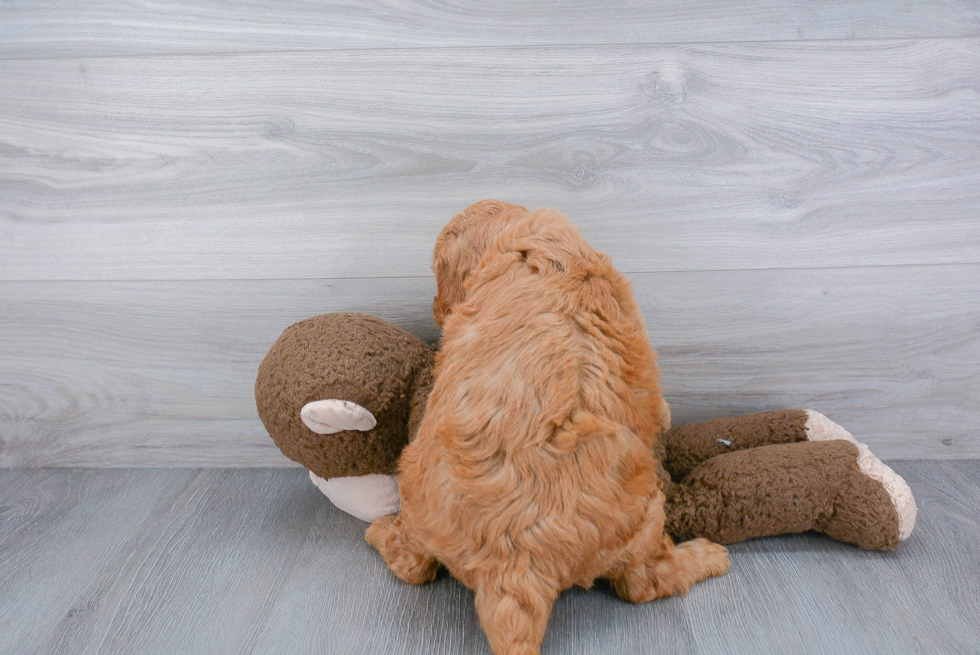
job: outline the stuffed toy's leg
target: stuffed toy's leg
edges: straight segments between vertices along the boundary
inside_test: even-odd
[[[666,466],[677,483],[668,488],[667,531],[678,540],[702,537],[721,543],[732,543],[750,538],[811,530],[823,532],[834,538],[869,549],[891,550],[911,534],[916,518],[916,504],[907,483],[840,426],[813,410],[787,410],[694,424],[676,429],[666,435]]]
[[[371,522],[383,516],[397,513],[400,509],[400,500],[398,484],[395,475],[373,474],[322,479],[310,470],[310,479],[331,502],[340,509],[362,520]],[[368,431],[374,428],[377,422],[371,412],[351,401],[335,399],[326,399],[308,403],[301,409],[301,417],[304,424],[317,434],[334,434],[345,430]]]

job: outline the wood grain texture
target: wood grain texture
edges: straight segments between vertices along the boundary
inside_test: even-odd
[[[0,280],[390,277],[427,275],[432,239],[452,214],[483,196],[561,208],[627,272],[980,262],[980,38],[657,46],[520,47],[279,53],[0,61]]]
[[[478,2],[372,1],[352,4],[329,1],[285,3],[266,0],[244,4],[210,0],[175,0],[151,3],[94,1],[81,3],[62,0],[45,2],[41,10],[36,2],[17,0],[0,4],[0,57],[197,53],[314,49],[696,42],[913,37],[980,36],[980,10],[975,2],[867,0],[830,4],[791,0],[662,0],[643,2],[555,3],[544,0],[506,0],[489,4]]]
[[[722,578],[730,586],[698,605],[693,629],[709,652],[726,652],[722,646],[703,636],[724,633],[734,646],[728,652],[751,652],[751,644],[768,644],[777,635],[778,644],[770,652],[827,653],[971,653],[980,649],[980,587],[970,574],[960,577],[954,570],[980,555],[976,537],[980,521],[975,505],[980,489],[980,461],[936,462],[890,462],[894,469],[908,481],[916,497],[919,512],[915,533],[893,553],[873,553],[843,546],[827,538],[803,535],[753,541],[735,546],[732,557],[743,581]],[[734,607],[742,620],[736,625],[729,621]]]
[[[980,456],[980,307],[980,266],[936,266],[777,271],[678,273],[634,276],[634,290],[643,311],[652,343],[659,349],[663,384],[676,424],[780,408],[813,408],[828,415],[885,458],[948,458]]]
[[[253,387],[258,365],[279,334],[290,324],[316,314],[334,311],[360,311],[377,315],[434,340],[438,335],[427,306],[435,292],[432,280],[405,280],[55,283],[4,283],[0,303],[3,325],[0,340],[0,466],[283,466],[289,464],[266,434],[256,415]]]
[[[287,466],[254,413],[253,380],[260,360],[284,328],[294,322],[327,311],[362,311],[390,320],[434,343],[438,336],[428,308],[435,290],[432,278],[406,279],[128,282],[0,282],[0,466]],[[883,457],[947,458],[980,457],[980,314],[980,265],[635,274],[631,278],[653,345],[659,350],[665,394],[672,405],[676,423],[785,407],[812,407],[840,422]]]
[[[0,470],[0,626],[0,651],[23,653],[293,653],[490,654],[467,589],[444,574],[434,583],[415,587],[397,581],[363,539],[365,524],[331,506],[300,470],[109,470]],[[980,580],[977,532],[980,527],[980,461],[892,462],[915,491],[920,511],[915,533],[893,553],[866,552],[813,533],[758,540],[732,546],[732,572],[694,587],[687,596],[635,606],[620,601],[607,585],[564,593],[555,605],[542,652],[583,654],[632,653],[708,654],[741,652],[818,653],[972,653],[980,649]]]
[[[185,484],[190,474],[180,471],[158,471],[149,475],[93,470],[47,470],[25,471],[5,470],[0,473],[0,624],[0,651],[7,653],[30,653],[56,625],[86,624],[89,614],[104,598],[99,594],[78,598],[89,585],[91,577],[99,573],[104,580],[111,581],[117,569],[135,555],[129,547],[140,531],[153,532],[153,524],[146,519],[176,485]]]

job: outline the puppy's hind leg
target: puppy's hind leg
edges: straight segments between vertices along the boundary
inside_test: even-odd
[[[695,583],[727,572],[729,568],[727,549],[705,539],[695,539],[674,545],[670,537],[664,533],[659,551],[650,561],[637,563],[611,579],[614,587],[621,598],[634,603],[640,603],[677,594],[684,594]]]
[[[411,536],[401,520],[401,515],[388,515],[375,520],[365,533],[366,540],[379,552],[393,574],[400,579],[411,584],[422,584],[435,579],[439,566],[438,562],[423,551]]]
[[[486,634],[494,655],[539,655],[541,646],[552,607],[557,597],[557,591],[550,588],[545,588],[531,580],[499,578],[481,580],[475,591],[475,604],[482,628]]]
[[[640,603],[677,594],[684,594],[694,584],[710,577],[725,574],[729,569],[728,552],[724,547],[704,539],[695,539],[675,545],[671,537],[663,532],[663,498],[661,494],[659,499],[652,504],[648,523],[628,547],[621,564],[607,576],[622,599],[635,603]]]

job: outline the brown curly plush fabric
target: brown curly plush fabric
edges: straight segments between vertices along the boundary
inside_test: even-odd
[[[765,445],[803,441],[807,439],[805,429],[807,414],[802,410],[777,410],[736,417],[715,419],[686,425],[669,430],[663,439],[665,446],[664,464],[672,479],[678,481],[684,478],[700,463],[714,456]]]
[[[285,330],[261,363],[255,386],[256,403],[259,415],[270,435],[284,454],[324,479],[374,473],[394,474],[400,454],[421,420],[431,386],[434,349],[417,337],[383,320],[362,314],[339,313],[318,316],[296,323]],[[312,432],[301,420],[301,409],[306,403],[324,399],[349,400],[369,410],[377,420],[375,428],[367,432],[347,431],[323,435]]]
[[[713,540],[726,544],[755,537],[817,530],[839,540],[872,550],[891,550],[899,545],[899,519],[892,500],[883,486],[861,472],[857,464],[858,448],[849,441],[834,440],[766,445],[715,456],[703,462],[678,483],[667,487],[666,529],[677,541],[707,535]]]

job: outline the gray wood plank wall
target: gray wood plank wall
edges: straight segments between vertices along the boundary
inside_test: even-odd
[[[361,48],[705,42],[980,36],[980,6],[969,0],[854,0],[844,3],[821,3],[804,0],[663,0],[554,3],[546,0],[501,0],[491,3],[468,0],[449,3],[413,0],[363,0],[357,3],[323,0],[287,3],[265,0],[236,3],[219,0],[174,0],[155,2],[45,0],[42,11],[34,0],[5,0],[0,53],[11,56],[41,57],[91,55],[199,53]]]
[[[956,2],[818,4],[797,1],[604,3],[558,10],[553,3],[362,5],[251,3],[246,7],[191,0],[163,4],[4,2],[0,18],[0,466],[262,466],[286,464],[261,429],[250,396],[256,365],[281,330],[298,319],[328,311],[357,310],[388,318],[432,341],[438,338],[427,307],[434,289],[427,266],[433,238],[453,213],[484,196],[563,209],[632,279],[662,364],[665,390],[679,422],[786,406],[809,406],[826,412],[887,458],[980,458],[980,4]]]

